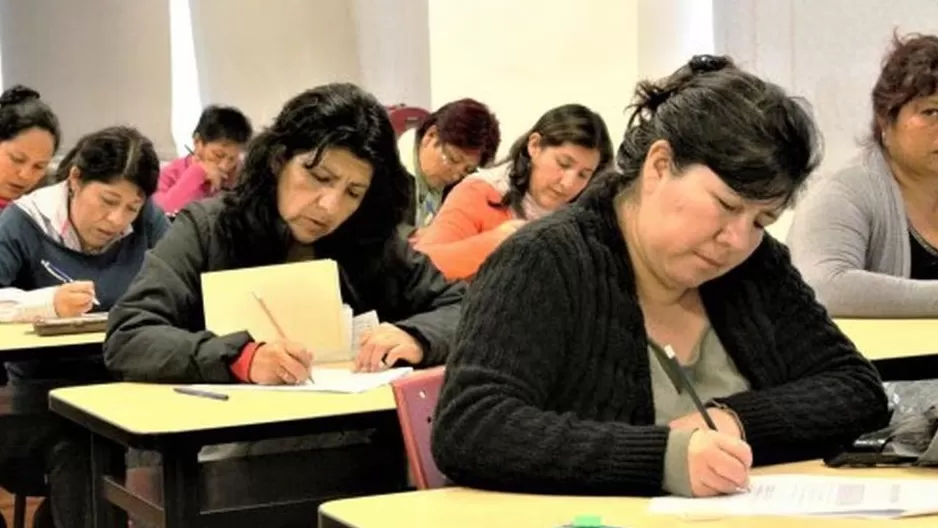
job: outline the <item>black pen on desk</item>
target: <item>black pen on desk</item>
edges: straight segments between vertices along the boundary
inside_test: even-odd
[[[48,273],[63,284],[74,283],[76,281],[53,265],[47,260],[41,260],[41,264]],[[95,306],[100,306],[100,303],[94,295],[91,300]]]
[[[712,430],[716,431],[718,430],[715,423],[712,419],[683,368],[677,360],[675,352],[671,346],[667,345],[664,349],[668,359],[671,363],[678,380],[682,386],[678,388],[687,392],[697,410],[701,415],[708,427]]]
[[[213,392],[189,387],[175,387],[174,391],[181,394],[217,400],[224,401],[229,400],[229,395],[226,394]]]

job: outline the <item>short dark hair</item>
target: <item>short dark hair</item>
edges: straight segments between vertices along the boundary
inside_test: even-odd
[[[193,134],[206,143],[218,141],[229,141],[240,144],[244,144],[248,142],[253,134],[252,126],[248,117],[237,108],[229,106],[210,105],[205,108],[201,114]]]
[[[933,35],[911,34],[901,37],[894,32],[891,49],[883,60],[880,74],[871,93],[873,115],[870,140],[882,147],[883,123],[893,124],[902,108],[913,99],[932,95],[938,92],[938,37]]]
[[[152,142],[135,128],[124,126],[115,126],[102,129],[84,136],[78,142],[65,156],[60,163],[57,172],[57,181],[64,181],[69,175],[72,167],[78,168],[80,182],[93,182],[112,183],[122,180],[128,181],[138,186],[147,198],[152,196],[157,188],[160,169],[159,159]]]
[[[53,136],[54,150],[58,149],[61,137],[59,121],[48,105],[42,101],[38,92],[30,88],[20,85],[16,85],[0,93],[0,142],[11,140],[23,132],[33,128],[44,130]]]
[[[350,261],[378,262],[396,236],[396,227],[403,221],[411,199],[408,183],[411,177],[401,164],[396,145],[396,137],[386,110],[373,96],[353,84],[334,83],[307,90],[287,102],[271,126],[256,136],[249,144],[240,184],[224,197],[224,207],[216,226],[233,261],[246,266],[257,266],[283,262],[290,243],[289,229],[278,213],[276,192],[280,170],[289,160],[298,154],[313,152],[314,156],[309,165],[314,166],[319,163],[325,150],[331,148],[346,149],[369,164],[373,170],[372,181],[358,209],[336,231],[313,243],[318,258],[332,258],[345,265],[355,265]]]
[[[529,137],[536,132],[540,135],[540,145],[547,147],[556,147],[567,143],[599,151],[600,159],[595,174],[602,172],[613,159],[613,149],[608,129],[602,117],[585,106],[577,104],[568,104],[551,109],[540,117],[533,127],[515,140],[504,163],[509,163],[509,189],[500,202],[492,205],[502,208],[511,208],[519,217],[524,218],[523,201],[529,188],[532,169],[530,154],[527,148]]]
[[[496,116],[483,104],[473,99],[465,98],[445,104],[430,115],[421,123],[416,132],[416,139],[420,140],[431,126],[436,126],[441,142],[466,151],[478,151],[480,158],[480,166],[484,167],[490,164],[496,155],[500,142],[500,127]]]
[[[806,106],[784,92],[782,88],[739,69],[725,56],[698,55],[666,79],[658,82],[644,81],[637,85],[632,111],[624,137],[617,154],[617,171],[603,180],[624,189],[637,180],[649,149],[656,140],[667,140],[673,153],[673,161],[677,172],[696,164],[704,165],[713,171],[732,189],[746,199],[763,200],[783,198],[788,206],[820,161],[820,135]]]

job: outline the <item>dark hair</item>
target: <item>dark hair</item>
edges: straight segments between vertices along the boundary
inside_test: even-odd
[[[537,132],[540,136],[539,144],[544,147],[556,147],[567,143],[599,151],[600,159],[595,174],[602,172],[613,159],[613,149],[608,130],[604,121],[599,115],[588,108],[578,104],[568,104],[551,109],[540,117],[533,127],[514,142],[504,163],[510,163],[509,172],[509,189],[500,202],[491,205],[502,208],[511,208],[519,217],[524,218],[522,203],[529,188],[532,169],[530,154],[527,147],[531,135]]]
[[[80,182],[92,182],[113,183],[120,180],[126,180],[138,186],[147,198],[152,196],[157,188],[160,169],[159,159],[151,141],[134,128],[123,126],[115,126],[102,129],[82,137],[60,162],[57,172],[57,181],[63,181],[68,178],[72,167],[78,168]]]
[[[441,142],[466,151],[478,151],[480,158],[479,165],[483,167],[489,165],[496,155],[500,142],[500,129],[498,120],[485,105],[473,99],[465,98],[444,105],[431,114],[421,123],[416,132],[416,137],[419,142],[431,126],[436,126]]]
[[[283,262],[290,243],[290,233],[277,208],[277,187],[279,174],[284,165],[296,155],[311,152],[315,154],[308,167],[319,163],[325,150],[331,148],[345,149],[370,164],[373,170],[372,181],[358,209],[335,231],[314,243],[315,254],[320,258],[332,258],[346,265],[345,260],[378,261],[396,235],[396,228],[404,219],[411,197],[407,183],[410,177],[401,164],[396,145],[396,137],[385,108],[370,94],[353,84],[335,83],[305,91],[287,102],[271,126],[255,137],[249,145],[240,184],[223,198],[225,205],[218,221],[217,228],[234,261],[249,267]]]
[[[244,144],[248,142],[253,134],[251,122],[239,109],[229,106],[210,105],[204,109],[194,130],[193,135],[204,142],[229,141],[240,144]]]
[[[761,200],[784,198],[787,206],[820,161],[820,136],[808,109],[777,86],[736,68],[731,59],[723,56],[698,55],[662,82],[642,81],[637,86],[632,111],[624,137],[617,154],[617,171],[603,180],[623,189],[637,180],[649,149],[655,141],[666,140],[671,148],[676,172],[695,164],[704,165],[713,171],[732,189],[746,199]]]
[[[916,98],[929,96],[938,92],[938,37],[931,35],[911,34],[904,37],[894,34],[891,49],[883,60],[880,75],[872,91],[872,103],[873,115],[870,140],[882,147],[883,124],[890,124],[894,123],[902,107]]]
[[[58,149],[61,137],[60,127],[57,117],[48,106],[41,100],[38,92],[30,88],[20,85],[16,85],[4,91],[0,97],[0,142],[10,140],[29,129],[36,128],[46,131],[53,136],[54,150]]]

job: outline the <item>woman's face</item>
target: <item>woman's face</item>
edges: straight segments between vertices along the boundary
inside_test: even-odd
[[[333,232],[357,210],[371,184],[374,169],[369,163],[345,149],[329,148],[324,151],[319,163],[313,167],[314,151],[295,155],[285,164],[278,177],[277,200],[279,214],[288,225],[294,239],[301,244],[309,244]]]
[[[600,152],[596,149],[592,149],[569,143],[564,143],[555,147],[541,145],[541,136],[535,132],[529,138],[527,146],[532,165],[530,183],[528,192],[540,207],[552,211],[568,203],[582,192],[597,169],[600,162]]]
[[[71,194],[69,217],[83,244],[89,249],[95,250],[103,248],[118,238],[139,215],[146,201],[146,196],[139,186],[123,178],[110,182],[90,181],[81,183],[79,170],[74,167],[70,170],[69,183]]]
[[[46,169],[54,154],[55,144],[54,137],[48,131],[38,128],[33,128],[22,132],[10,140],[0,142],[0,199],[7,200],[15,200],[36,186],[45,174]]]
[[[678,289],[694,288],[731,270],[746,260],[763,240],[765,228],[776,220],[783,207],[783,200],[753,201],[742,198],[708,167],[701,165],[688,166],[681,174],[675,174],[670,149],[666,141],[657,141],[650,149],[641,173],[634,225],[625,227],[636,234],[640,256],[646,267],[666,286]]]
[[[894,122],[885,126],[883,140],[890,158],[906,170],[916,175],[938,176],[938,94],[930,96],[914,99],[902,107]]]
[[[442,189],[447,186],[458,182],[478,168],[480,161],[480,153],[476,151],[467,151],[446,143],[442,141],[435,126],[431,126],[423,136],[418,152],[418,161],[430,187],[436,189]]]

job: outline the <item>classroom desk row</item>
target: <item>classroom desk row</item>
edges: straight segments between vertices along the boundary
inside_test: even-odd
[[[365,428],[391,432],[399,431],[392,393],[387,387],[356,395],[235,391],[227,402],[176,394],[169,386],[129,383],[114,383],[53,390],[49,408],[92,432],[92,479],[98,526],[126,526],[124,514],[112,506],[116,505],[142,519],[167,526],[222,524],[228,519],[246,519],[236,508],[205,510],[198,486],[200,470],[197,454],[201,446]],[[919,377],[938,377],[934,364],[938,354],[938,320],[842,320],[837,323],[855,341],[861,351],[878,366],[889,362],[930,361],[931,370],[905,369]],[[39,337],[32,333],[30,325],[0,324],[0,361],[68,354],[70,350],[86,350],[103,341],[103,334]],[[125,485],[123,456],[128,447],[158,451],[163,457],[160,501],[137,495]],[[439,494],[443,498],[459,492],[450,490]],[[417,501],[430,499],[408,498]]]
[[[825,528],[873,528],[884,526],[899,528],[934,528],[938,523],[934,516],[891,520],[829,519],[798,519],[783,517],[686,517],[648,514],[649,498],[545,496],[490,492],[454,487],[439,489],[333,501],[321,506],[319,512],[319,528],[436,528],[445,526],[449,528],[558,528],[572,524],[577,517],[598,517],[606,528],[638,528],[699,526],[709,528],[788,528],[793,522],[822,523]],[[922,478],[933,479],[938,490],[938,470],[921,468],[832,469],[823,465],[820,460],[755,469],[754,475],[780,474],[825,475],[888,478]]]

